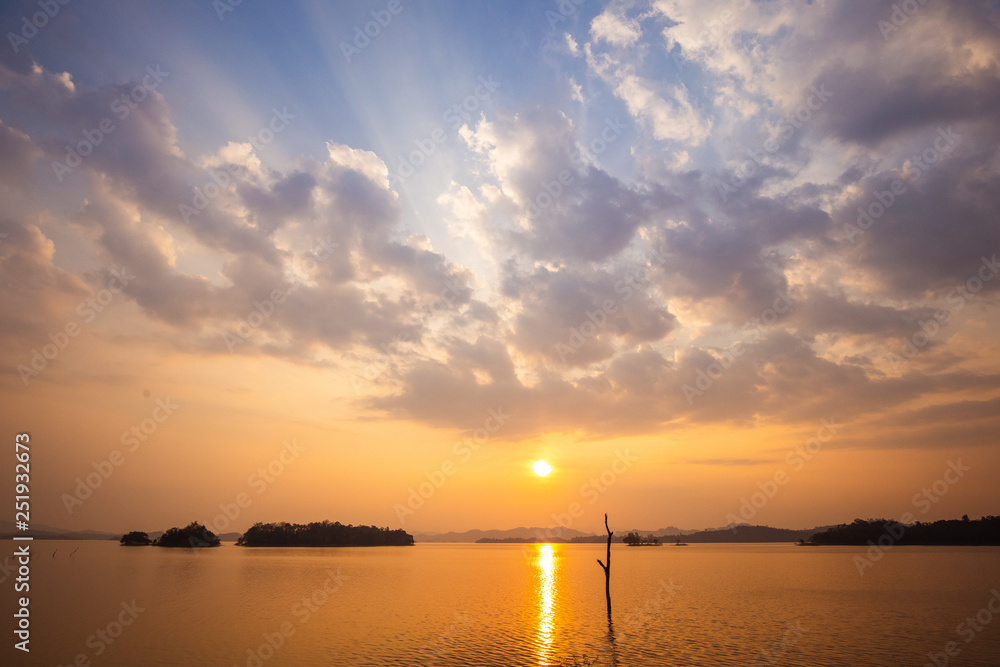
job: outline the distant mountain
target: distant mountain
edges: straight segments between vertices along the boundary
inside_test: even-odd
[[[661,542],[669,544],[682,538],[685,543],[754,543],[795,542],[808,538],[815,533],[822,531],[825,527],[803,530],[794,530],[744,524],[738,524],[731,528],[723,528],[698,531],[687,531],[682,535],[676,533],[658,534],[648,531],[616,531],[612,542],[621,543],[629,532],[634,532],[643,537],[650,535],[660,538]],[[606,534],[574,538],[571,542],[603,543],[607,539]]]
[[[629,532],[659,537],[665,543],[670,543],[680,536],[687,543],[765,542],[797,542],[834,526],[825,526],[801,530],[734,524],[734,526],[696,530],[682,529],[672,526],[653,531],[634,529],[629,530],[615,529],[614,542],[618,543]],[[542,541],[588,542],[604,542],[607,534],[586,532],[568,528],[546,527],[519,527],[506,530],[485,530],[475,529],[462,532],[430,533],[413,533],[415,543],[437,543],[450,542],[473,543],[483,539],[529,542]],[[30,534],[37,540],[119,540],[123,533],[111,533],[94,530],[72,531],[40,524],[32,524]],[[0,519],[0,539],[8,539],[25,532],[17,531],[14,522]],[[236,541],[242,534],[237,532],[219,534],[221,541]],[[160,537],[164,531],[148,531],[149,538],[155,539]]]
[[[592,535],[592,533],[585,533],[574,529],[562,528],[519,527],[514,529],[504,530],[483,530],[475,529],[462,532],[432,533],[413,533],[416,543],[465,542],[475,542],[481,538],[505,539],[509,538],[524,539],[533,539],[539,537],[557,537],[568,540],[573,538]]]
[[[711,528],[695,529],[682,529],[672,526],[655,531],[646,531],[636,530],[627,532],[636,532],[642,535],[651,534],[659,537],[684,536],[702,532],[728,529],[728,526],[720,526]]]
[[[31,523],[31,532],[38,531],[52,533],[66,533],[71,531],[65,529],[57,528],[42,524]],[[0,533],[9,534],[23,533],[23,531],[18,531],[14,522],[7,520],[0,520]]]
[[[642,536],[653,535],[668,543],[681,536],[685,542],[692,543],[798,542],[830,527],[825,526],[808,529],[786,529],[735,523],[734,526],[697,530],[684,530],[672,526],[657,531],[639,530],[615,530],[614,542],[619,543],[628,532],[636,532]],[[477,542],[482,541],[515,543],[545,541],[544,537],[549,536],[552,542],[605,542],[606,534],[587,533],[571,529],[561,529],[558,533],[553,529],[520,527],[508,530],[471,530],[463,532],[433,533],[414,533],[416,543],[441,542]]]
[[[31,524],[28,531],[18,531],[14,522],[7,520],[0,520],[0,539],[9,539],[15,536],[22,536],[29,535],[38,540],[119,540],[122,535],[87,529],[78,531],[72,531],[40,524]]]
[[[728,528],[701,531],[684,536],[687,543],[744,543],[767,542],[796,542],[810,538],[813,534],[822,531],[825,527],[797,530],[745,524],[735,524]]]

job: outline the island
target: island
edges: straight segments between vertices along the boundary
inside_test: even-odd
[[[164,532],[160,537],[152,542],[152,546],[172,548],[202,548],[217,547],[221,545],[221,540],[212,532],[198,522],[193,522],[184,528],[173,527]]]
[[[307,524],[273,523],[256,523],[237,540],[237,546],[252,547],[342,547],[365,546],[412,546],[415,538],[401,529],[394,530],[364,525],[344,525],[338,522],[321,521]]]
[[[928,523],[916,522],[912,524],[904,524],[894,520],[880,519],[856,519],[850,524],[842,524],[813,535],[804,545],[861,545],[880,544],[888,538],[894,545],[950,545],[973,546],[1000,546],[1000,516],[985,516],[978,520],[970,520],[966,514],[961,519],[941,520]]]
[[[132,531],[122,536],[119,543],[123,546],[148,546],[152,544],[152,542],[147,533],[140,531]]]
[[[638,532],[631,532],[624,536],[623,541],[628,547],[653,546],[660,547],[661,545],[660,539],[650,534],[643,538]]]

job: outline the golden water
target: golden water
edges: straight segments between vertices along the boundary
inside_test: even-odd
[[[801,548],[790,545],[702,545],[629,549],[617,544],[612,553],[612,622],[605,610],[604,575],[596,560],[604,557],[604,545],[514,545],[424,544],[406,548],[250,549],[229,545],[205,551],[119,547],[115,542],[34,542],[31,579],[32,651],[28,657],[11,649],[12,578],[3,583],[6,624],[3,664],[69,665],[81,655],[93,665],[748,665],[925,665],[952,640],[960,652],[948,665],[1000,665],[1000,613],[971,638],[958,633],[959,623],[987,608],[995,589],[1000,589],[1000,548],[896,547],[860,576],[851,557],[864,552],[858,547]],[[126,612],[132,601],[141,611]]]

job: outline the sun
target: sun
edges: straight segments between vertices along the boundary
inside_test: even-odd
[[[537,476],[544,477],[550,474],[553,468],[547,462],[543,460],[539,460],[533,464],[532,468]]]

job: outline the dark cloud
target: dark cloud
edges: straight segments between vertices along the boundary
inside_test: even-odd
[[[833,295],[813,288],[798,296],[796,305],[790,312],[790,323],[809,337],[825,333],[867,337],[881,340],[908,336],[918,329],[921,321],[933,320],[937,309],[929,307],[918,307],[911,309],[902,309],[870,302],[864,303],[853,301],[842,293]]]
[[[1000,388],[1000,377],[954,372],[931,376],[918,373],[892,378],[874,378],[858,365],[839,365],[817,355],[806,342],[780,330],[746,345],[723,366],[720,361],[727,358],[723,350],[686,349],[675,364],[650,347],[620,354],[601,372],[572,381],[544,371],[531,386],[509,374],[509,357],[501,345],[478,343],[474,355],[467,344],[453,345],[445,361],[422,360],[400,374],[401,385],[395,393],[366,401],[367,406],[391,416],[418,420],[438,427],[477,428],[487,408],[501,406],[514,416],[503,437],[517,438],[543,430],[570,432],[582,431],[596,437],[614,434],[659,432],[695,423],[726,423],[749,426],[762,420],[776,424],[819,424],[824,417],[839,425],[898,408],[913,400],[942,392],[995,390]]]
[[[929,291],[946,292],[976,276],[984,259],[1000,252],[1000,174],[990,168],[998,153],[996,147],[982,147],[969,129],[964,131],[962,142],[952,155],[944,155],[921,171],[891,170],[865,179],[863,191],[835,214],[847,239],[843,245],[843,254],[881,282],[889,294],[913,296]],[[1000,280],[990,280],[984,284],[987,292],[1000,288]],[[892,193],[893,183],[902,184],[899,194]]]
[[[864,8],[844,5],[834,9],[830,27],[822,33],[823,46],[846,48],[852,40],[864,44],[870,58],[876,59],[880,66],[850,65],[836,58],[817,76],[816,81],[844,94],[835,94],[822,110],[821,121],[831,134],[839,139],[874,146],[910,131],[982,120],[992,122],[1000,102],[1000,74],[995,66],[983,63],[978,52],[985,46],[995,51],[1000,39],[1000,22],[995,8],[984,2],[922,4],[916,13],[900,12],[899,2],[867,2]],[[925,39],[932,34],[939,39]],[[900,23],[900,14],[907,19]]]
[[[306,212],[311,208],[313,189],[317,184],[316,179],[309,173],[297,171],[287,176],[273,175],[274,181],[267,192],[252,184],[240,184],[239,194],[252,214],[256,227],[269,234],[291,219]]]
[[[26,135],[19,131],[6,125],[0,119],[0,187],[24,189],[30,187],[32,183],[31,175],[35,160],[43,154],[34,146]]]
[[[522,353],[538,356],[558,365],[582,366],[609,358],[616,349],[618,340],[631,345],[665,338],[676,324],[675,317],[649,296],[649,267],[642,267],[647,273],[623,271],[613,273],[598,271],[549,270],[542,267],[529,275],[507,276],[508,285],[517,284],[517,296],[523,306],[514,321],[512,340]]]

